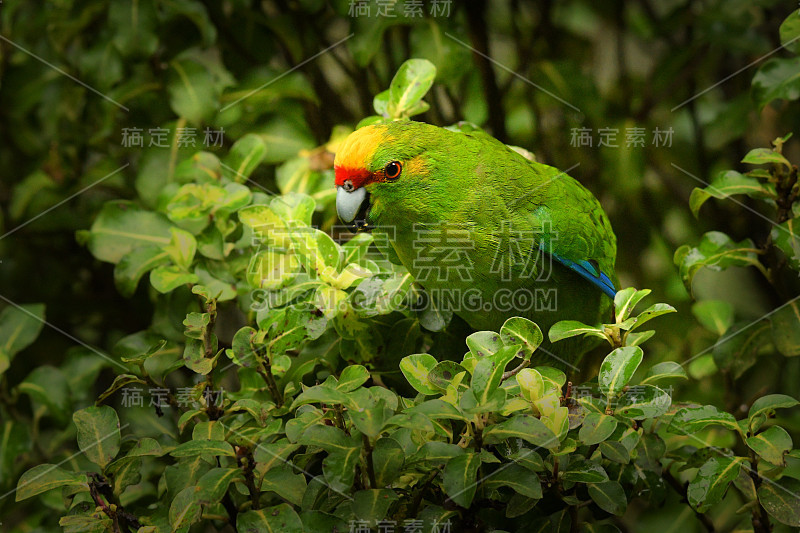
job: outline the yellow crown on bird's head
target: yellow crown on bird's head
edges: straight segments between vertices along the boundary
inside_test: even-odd
[[[374,181],[376,177],[367,167],[380,143],[387,140],[385,133],[387,128],[385,125],[370,125],[358,129],[349,135],[343,142],[336,154],[334,162],[335,178],[336,185],[341,186],[346,180],[351,180],[355,189],[369,182]]]

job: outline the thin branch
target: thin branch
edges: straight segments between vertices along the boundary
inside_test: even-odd
[[[503,373],[502,380],[505,380],[519,373],[523,369],[529,367],[531,363],[529,359],[525,360],[512,370]]]
[[[378,489],[374,469],[373,456],[373,448],[369,438],[367,435],[362,433],[362,439],[365,452],[365,457],[366,469],[371,489]]]
[[[271,370],[271,363],[269,353],[265,353],[263,358],[257,357],[257,365],[256,370],[266,383],[271,396],[277,407],[281,407],[283,404],[283,399]],[[258,354],[258,350],[253,343],[251,338],[250,347],[254,354]]]
[[[480,72],[488,107],[488,120],[494,137],[503,142],[507,142],[507,134],[505,124],[505,111],[502,104],[502,97],[492,65],[487,57],[490,57],[488,46],[488,34],[486,24],[486,0],[474,0],[466,4],[466,11],[469,27],[470,40],[474,49],[473,54],[474,60]]]

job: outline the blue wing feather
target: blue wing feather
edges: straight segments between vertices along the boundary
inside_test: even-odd
[[[572,270],[602,290],[607,295],[613,299],[617,292],[612,281],[606,274],[602,272],[594,265],[588,261],[582,260],[576,262],[561,256],[551,251],[548,251],[553,258],[563,265]]]

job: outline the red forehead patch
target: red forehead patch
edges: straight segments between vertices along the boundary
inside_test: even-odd
[[[346,180],[350,180],[355,188],[359,188],[373,181],[375,177],[370,171],[362,168],[346,168],[339,166],[335,166],[335,185],[342,186]]]

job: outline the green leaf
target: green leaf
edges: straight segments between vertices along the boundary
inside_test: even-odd
[[[641,362],[643,357],[643,351],[638,347],[622,347],[614,350],[605,358],[601,366],[598,376],[598,382],[601,389],[610,398],[616,395],[628,382],[631,378]]]
[[[467,371],[463,366],[453,361],[445,360],[437,363],[428,375],[428,380],[429,382],[443,391],[445,391],[452,382],[455,377],[461,373],[466,373]]]
[[[225,441],[225,427],[219,421],[204,421],[196,424],[192,431],[192,440],[208,440]]]
[[[230,484],[235,481],[243,481],[244,477],[240,468],[213,468],[204,474],[198,481],[197,485],[201,490],[197,498],[203,503],[215,503],[221,501],[227,491]]]
[[[376,403],[374,407],[357,409],[352,408],[348,409],[348,414],[351,420],[358,430],[372,439],[376,438],[382,431],[386,422],[393,415],[393,410],[385,406],[385,401],[382,399]]]
[[[428,354],[415,354],[404,357],[400,362],[400,369],[406,379],[413,388],[424,395],[435,395],[440,393],[429,381],[427,377],[431,370],[435,367],[437,360],[432,356]]]
[[[186,342],[183,354],[183,358],[185,366],[195,372],[201,375],[206,375],[213,370],[216,359],[216,357],[207,358],[205,355],[205,350],[203,341],[197,339],[189,338]],[[212,346],[212,351],[216,353],[218,341],[216,335],[211,334]]]
[[[386,118],[390,118],[388,113],[389,99],[389,95],[390,91],[387,89],[375,95],[373,99],[373,107],[376,113],[382,117]]]
[[[188,269],[191,265],[195,255],[197,247],[197,242],[194,236],[190,232],[174,227],[170,228],[171,236],[171,240],[168,246],[163,248],[169,255],[172,260],[175,264],[183,269]]]
[[[423,444],[415,454],[408,459],[409,464],[421,461],[438,466],[444,464],[452,458],[458,456],[465,454],[465,449],[457,445],[438,441],[428,441]]]
[[[562,471],[562,476],[565,481],[588,483],[601,483],[609,480],[608,475],[602,466],[592,461],[579,459],[570,463],[566,469]]]
[[[157,267],[164,265],[170,261],[169,254],[161,248],[157,246],[142,246],[132,250],[121,258],[114,269],[114,281],[118,291],[125,297],[129,297],[133,295],[142,276]]]
[[[339,405],[348,403],[349,399],[346,393],[339,389],[323,385],[315,385],[307,389],[296,397],[292,405],[292,410],[304,404],[315,403],[337,404]]]
[[[389,518],[388,512],[393,502],[399,499],[396,493],[392,490],[383,488],[385,489],[379,489],[361,490],[354,493],[351,505],[354,514],[358,520],[362,520],[368,522],[370,526],[374,527],[378,522]]]
[[[335,198],[334,176],[333,172],[318,169],[317,158],[321,157],[315,154],[307,157],[300,156],[287,161],[276,170],[276,181],[282,193],[292,191],[313,196],[321,204],[327,204]]]
[[[192,440],[179,445],[170,452],[170,455],[174,457],[194,457],[200,455],[227,456],[232,457],[236,456],[230,444],[224,441],[210,440]]]
[[[239,329],[234,335],[232,342],[232,348],[225,351],[229,358],[237,365],[242,367],[251,368],[255,367],[258,363],[259,356],[254,349],[253,341],[258,331],[248,325]]]
[[[67,486],[85,486],[88,490],[87,479],[84,474],[73,473],[65,470],[56,465],[50,464],[42,464],[34,467],[22,474],[17,484],[16,495],[16,501],[20,501],[55,488]]]
[[[603,456],[611,461],[622,464],[628,464],[630,461],[630,453],[626,446],[619,442],[611,440],[605,440],[599,444],[598,449]]]
[[[333,240],[331,236],[321,230],[313,229],[305,230],[292,232],[291,237],[299,260],[308,273],[315,273],[320,276],[327,274],[327,268],[335,270],[339,267],[341,258],[341,249]]]
[[[569,429],[569,409],[566,407],[560,407],[560,406],[553,409],[540,409],[542,412],[540,419],[544,424],[552,430],[559,440],[563,440],[566,436],[567,432]]]
[[[265,158],[267,154],[267,147],[263,139],[258,135],[250,133],[245,135],[235,142],[228,154],[223,160],[223,174],[228,176],[231,180],[241,183],[245,181]]]
[[[629,331],[625,339],[625,344],[628,346],[639,346],[645,342],[655,334],[655,330],[649,330],[641,332],[635,332]]]
[[[431,298],[418,315],[420,325],[427,330],[433,332],[438,332],[443,330],[451,322],[453,315],[453,310],[442,306],[437,302],[435,298]]]
[[[102,468],[112,461],[119,451],[120,445],[120,425],[118,416],[114,409],[108,406],[97,407],[93,406],[78,411],[73,414],[73,420],[77,428],[77,439],[79,447],[88,459]]]
[[[617,292],[614,298],[615,312],[615,318],[617,323],[621,323],[625,321],[629,318],[635,307],[643,298],[650,294],[651,290],[647,289],[637,290],[632,287],[628,287]]]
[[[529,415],[515,415],[507,420],[488,427],[484,432],[484,443],[496,443],[511,438],[520,438],[532,444],[546,448],[554,448],[559,445],[559,440],[550,428],[549,428],[539,419]]]
[[[131,202],[123,201],[111,201],[105,203],[90,229],[87,244],[90,251],[97,259],[116,264],[136,247],[148,245],[165,246],[169,244],[171,239],[170,229],[172,225],[163,215],[141,209]]]
[[[16,389],[21,393],[28,394],[34,400],[42,405],[47,406],[50,415],[66,422],[69,418],[70,406],[70,391],[66,377],[60,369],[47,365],[41,365],[34,369]]]
[[[246,279],[251,287],[272,290],[283,288],[293,281],[300,272],[300,264],[296,255],[271,249],[257,252],[252,256],[246,272]]]
[[[303,496],[307,488],[305,477],[302,473],[295,472],[292,466],[286,464],[278,468],[272,468],[267,471],[262,480],[261,491],[272,491],[293,504],[300,506],[303,500]]]
[[[581,335],[593,336],[606,339],[605,331],[603,327],[590,326],[580,322],[572,320],[559,321],[551,327],[548,333],[549,340],[553,342]]]
[[[493,331],[478,331],[468,336],[466,340],[467,345],[474,356],[479,359],[494,354],[504,346],[501,335]]]
[[[784,455],[791,450],[793,445],[791,437],[786,430],[779,426],[772,426],[766,430],[752,437],[746,439],[746,444],[760,456],[767,461],[775,465],[785,466],[785,462]]]
[[[376,442],[373,451],[373,465],[377,485],[381,487],[389,486],[400,474],[402,468],[405,461],[405,453],[402,447],[398,442],[391,438],[379,438]]]
[[[0,364],[0,376],[8,366],[13,358],[17,353],[33,343],[38,336],[44,324],[45,314],[45,304],[28,304],[18,307],[10,306],[5,308],[0,314],[0,359],[5,358],[5,369]]]
[[[155,31],[158,23],[158,16],[155,6],[148,3],[138,3],[126,6],[113,4],[109,6],[108,23],[113,35],[112,42],[116,49],[125,56],[138,57],[147,57],[154,53],[158,45],[158,37]]]
[[[354,444],[341,429],[331,426],[316,424],[305,430],[297,441],[300,444],[315,446],[319,446],[330,453],[337,452],[345,453],[353,449],[359,449],[361,444]]]
[[[674,261],[687,288],[691,288],[693,277],[700,268],[705,267],[718,271],[735,266],[755,266],[763,270],[763,267],[759,261],[756,247],[750,239],[745,239],[737,243],[724,233],[713,231],[705,234],[697,248],[693,248],[687,245],[682,246],[675,251]]]
[[[434,420],[442,419],[467,420],[467,417],[455,406],[447,401],[440,399],[436,399],[423,402],[404,411],[410,414],[417,413],[422,414]]]
[[[76,515],[69,515],[59,518],[59,524],[62,528],[63,533],[104,533],[108,531],[113,531],[113,523],[111,519],[101,514],[102,518],[95,515],[90,516]],[[146,531],[141,533],[147,533]]]
[[[779,352],[788,357],[796,356],[800,355],[800,305],[797,301],[793,301],[772,314],[770,318],[772,335],[772,339]]]
[[[710,425],[719,425],[738,432],[738,426],[734,417],[728,413],[721,411],[713,405],[680,409],[672,418],[668,431],[674,433],[685,435],[697,432]]]
[[[216,28],[210,19],[204,5],[188,1],[181,1],[179,2],[173,2],[159,7],[165,11],[164,15],[176,18],[184,17],[189,20],[195,25],[202,36],[202,41],[205,47],[210,47],[216,42],[217,34]]]
[[[783,47],[797,55],[800,55],[800,10],[794,9],[782,23],[779,30],[780,40]]]
[[[0,479],[9,480],[13,479],[18,473],[20,466],[20,458],[24,457],[26,453],[32,449],[31,430],[26,422],[17,422],[10,420],[5,420],[0,425]],[[11,483],[4,483],[4,488]]]
[[[469,508],[475,495],[477,488],[476,477],[481,461],[479,455],[474,453],[468,453],[450,459],[445,466],[443,473],[443,484],[444,490],[450,500],[462,507]]]
[[[538,325],[528,319],[521,317],[511,317],[505,321],[500,331],[500,335],[502,342],[506,345],[511,345],[522,344],[522,349],[525,353],[525,357],[528,357],[536,350],[543,340],[543,335]]]
[[[413,277],[409,274],[398,274],[372,276],[367,278],[356,288],[351,297],[352,303],[359,317],[366,318],[381,315],[385,315],[400,309],[413,284]],[[430,329],[434,326],[429,323],[424,326]],[[417,321],[418,325],[424,325],[421,321]]]
[[[167,83],[167,90],[170,106],[177,115],[184,118],[197,125],[210,121],[216,113],[219,106],[220,91],[216,85],[212,74],[206,67],[191,59],[184,59],[170,61],[170,71]]]
[[[211,320],[211,315],[207,313],[190,312],[186,316],[182,323],[185,327],[184,335],[190,338],[199,340],[204,338],[207,329]]]
[[[507,364],[515,357],[519,349],[519,345],[513,346],[504,346],[493,355],[480,359],[473,370],[470,386],[474,393],[479,405],[487,403],[490,396],[496,391],[499,386]]]
[[[769,346],[771,329],[769,322],[764,320],[755,323],[748,321],[736,322],[727,333],[725,338],[714,344],[712,354],[714,363],[718,369],[730,372],[734,379],[740,378],[744,372],[756,363],[756,358],[765,347]]]
[[[349,492],[353,485],[356,467],[359,461],[361,448],[354,448],[339,452],[331,452],[323,461],[323,473],[325,480],[333,490],[340,492]]]
[[[519,386],[521,395],[528,401],[534,401],[543,397],[546,391],[544,379],[538,370],[530,368],[524,368],[516,375],[516,379]]]
[[[202,511],[199,499],[202,488],[198,486],[191,486],[183,489],[176,495],[169,507],[169,521],[173,531],[190,526],[199,522],[202,515]]]
[[[167,266],[160,266],[153,269],[150,273],[150,282],[154,289],[163,294],[168,293],[183,285],[192,285],[199,282],[199,278],[196,274],[182,270],[179,266],[169,265]]]
[[[752,81],[752,95],[761,110],[772,101],[776,99],[796,100],[800,95],[800,57],[792,58],[772,58],[766,61],[757,71]]]
[[[289,455],[299,448],[299,445],[290,443],[287,439],[281,439],[274,443],[269,443],[259,444],[253,452],[256,463],[256,470],[262,475],[274,467],[278,467],[286,462]]]
[[[800,527],[800,482],[796,479],[788,477],[784,477],[776,481],[762,482],[757,491],[759,501],[764,508],[774,519],[783,524],[796,527]]]
[[[431,87],[436,75],[436,68],[430,61],[423,59],[409,59],[401,65],[390,84],[387,110],[390,117],[395,118],[408,117],[426,110],[427,109],[419,107],[419,103]]]
[[[299,513],[304,527],[304,531],[309,532],[334,532],[338,531],[345,532],[349,531],[347,522],[331,514],[325,513],[321,511],[311,510],[305,510]]]
[[[675,308],[667,304],[661,303],[656,303],[646,309],[633,319],[633,322],[627,330],[631,331],[652,319],[669,313],[676,312]],[[626,329],[623,325],[619,325],[620,329]]]
[[[598,413],[589,413],[584,419],[579,432],[579,439],[586,445],[590,445],[597,444],[607,439],[613,433],[617,426],[617,422],[614,417]]]
[[[689,204],[692,212],[696,218],[701,207],[709,198],[724,199],[736,195],[744,194],[752,198],[763,199],[776,197],[774,185],[732,170],[720,172],[712,181],[710,185],[704,188],[696,188],[692,191]]]
[[[304,529],[303,524],[299,516],[289,504],[283,503],[275,506],[257,510],[252,510],[238,514],[236,522],[236,531],[242,533],[304,533]]]
[[[588,490],[589,495],[596,504],[602,509],[609,513],[619,516],[624,515],[627,507],[627,499],[623,488],[619,482],[611,480],[608,481],[589,485]]]
[[[713,506],[721,501],[731,482],[738,476],[740,468],[746,463],[745,458],[721,456],[723,457],[712,457],[700,468],[695,477],[689,484],[687,490],[687,499],[691,505],[701,512],[705,512]]]
[[[258,134],[267,146],[267,152],[263,163],[272,164],[289,160],[305,149],[310,149],[316,146],[314,138],[308,127],[305,123],[296,121],[287,116],[277,115],[253,132]]]
[[[635,386],[629,388],[623,393],[614,409],[614,414],[638,420],[654,418],[662,415],[667,412],[671,404],[671,397],[663,390],[655,386],[642,384]]]
[[[682,366],[678,363],[673,361],[664,361],[666,362],[658,363],[649,369],[645,377],[641,382],[641,384],[650,384],[669,379],[688,379],[686,372]]]
[[[538,366],[534,368],[541,374],[544,381],[546,390],[552,388],[560,390],[565,385],[567,380],[566,375],[563,371],[552,367],[544,366]]]
[[[369,371],[363,365],[350,365],[341,372],[336,388],[341,391],[346,392],[350,392],[356,389],[365,383],[370,377]]]
[[[160,444],[155,439],[147,437],[143,437],[127,452],[126,457],[153,456],[161,456],[165,453]]]
[[[790,219],[778,225],[773,227],[771,231],[771,238],[774,245],[781,250],[786,257],[790,267],[796,271],[800,270],[800,232],[800,228],[796,227],[795,222],[796,219]]]
[[[760,398],[755,401],[749,410],[748,417],[752,424],[753,419],[761,415],[765,415],[769,416],[775,409],[786,408],[790,408],[800,404],[799,402],[790,396],[781,394],[772,394]]]
[[[501,466],[496,470],[486,476],[483,480],[483,487],[486,489],[493,489],[500,486],[506,486],[512,488],[515,492],[534,499],[541,499],[543,495],[540,479],[536,473],[518,464],[511,463],[506,465]]]
[[[792,167],[791,163],[783,156],[775,150],[766,148],[755,148],[750,151],[742,160],[743,163],[758,165],[769,164],[784,164],[790,170]]]
[[[708,330],[721,336],[733,325],[734,319],[734,312],[733,305],[728,302],[720,300],[706,300],[695,303],[692,307],[692,312],[699,322]]]

